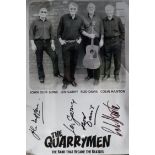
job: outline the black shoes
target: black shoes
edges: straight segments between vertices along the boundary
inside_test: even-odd
[[[58,78],[62,78],[64,77],[60,74],[56,74],[58,75],[56,75],[54,76]]]
[[[62,87],[62,89],[67,89],[68,84],[64,83]]]
[[[119,75],[114,75],[114,78],[116,82],[120,82],[120,80]],[[108,80],[106,79],[110,78],[110,75],[103,75],[105,76],[101,79],[104,80]]]
[[[94,85],[98,85],[99,84],[99,80],[94,80]]]
[[[120,82],[120,80],[119,75],[115,75],[114,77],[116,82]]]
[[[39,81],[40,79],[40,83],[44,83],[44,78],[40,78]]]
[[[78,84],[74,81],[70,83],[73,85],[71,86],[76,87],[77,85]]]
[[[104,75],[102,79],[102,80],[106,80],[111,77],[110,76],[110,75]]]
[[[94,77],[87,76],[86,78],[85,76],[85,81],[88,81]],[[92,84],[97,85],[99,84],[99,80],[94,79],[94,83]]]
[[[67,83],[64,83],[62,87],[62,89],[67,89],[68,85]],[[77,85],[78,84],[74,81],[70,83],[73,85],[71,86],[76,87]]]
[[[86,78],[85,76],[85,81],[87,81],[91,79],[91,77],[87,76]]]

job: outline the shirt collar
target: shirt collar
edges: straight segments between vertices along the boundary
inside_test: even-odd
[[[87,15],[89,19],[91,19],[89,15],[89,12]],[[94,13],[93,18],[96,16]]]
[[[113,16],[111,20],[114,20],[114,16]],[[106,17],[106,21],[107,19],[109,21],[108,17]]]
[[[42,18],[39,17],[39,21],[43,21],[42,22],[44,21],[40,19]],[[47,19],[46,17],[44,22],[48,20]]]
[[[77,14],[75,14],[75,18],[72,20],[76,20],[77,18]],[[68,15],[71,20],[72,18],[70,14],[69,13]]]

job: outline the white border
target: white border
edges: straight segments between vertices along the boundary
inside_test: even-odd
[[[0,78],[0,101],[1,105],[0,112],[1,126],[0,135],[1,145],[0,154],[11,155],[21,155],[26,153],[26,138],[25,140],[26,116],[26,67],[26,1],[22,0],[8,0],[1,2],[1,6],[0,13],[1,17],[0,32],[0,45],[1,43],[0,54],[1,58],[0,63],[0,69],[1,73]],[[137,155],[150,155],[154,154],[154,133],[155,129],[154,122],[154,111],[155,107],[154,98],[155,76],[154,72],[155,60],[154,54],[155,52],[154,48],[155,40],[155,16],[154,18],[155,10],[155,2],[152,0],[130,0],[130,75],[130,154]]]

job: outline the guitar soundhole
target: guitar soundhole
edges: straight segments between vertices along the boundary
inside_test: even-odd
[[[91,54],[94,54],[94,50],[92,48],[90,51]]]
[[[97,58],[97,54],[95,50],[91,49],[90,52],[90,54],[94,55],[93,56],[93,58]]]

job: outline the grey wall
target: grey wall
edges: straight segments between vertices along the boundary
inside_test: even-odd
[[[71,0],[57,0],[51,1],[53,0],[48,1],[44,0],[40,1],[41,0],[29,0],[27,4],[28,18],[28,27],[32,22],[32,21],[36,19],[38,15],[38,11],[41,7],[45,7],[49,10],[48,18],[51,22],[52,21],[55,36],[60,18],[63,14],[68,13],[68,4]],[[102,18],[106,17],[105,16],[104,8],[107,3],[111,3],[115,6],[116,10],[115,14],[121,17],[123,23],[125,27],[126,33],[126,39],[125,43],[122,48],[122,63],[124,67],[128,70],[129,70],[128,62],[128,52],[129,54],[128,47],[129,47],[128,42],[128,28],[129,30],[128,23],[128,0],[92,0],[91,2],[95,3],[97,9],[96,13]],[[29,65],[30,73],[34,73],[37,72],[36,67],[36,62],[34,53],[33,53],[30,48],[29,53]],[[91,1],[86,0],[73,0],[78,3],[79,7],[79,12],[77,13],[82,16],[87,14],[86,9],[86,5]],[[59,57],[59,66],[61,71],[63,71],[63,64],[62,60],[61,47],[56,37],[55,37],[57,53]],[[52,66],[51,62],[49,58],[45,53],[44,56],[44,63],[45,73],[51,73],[52,67]],[[85,68],[84,70],[82,64],[83,55],[84,57],[84,52],[82,48],[81,48],[78,61],[77,71],[78,73],[85,72]],[[103,70],[103,65],[102,67],[102,72]]]

